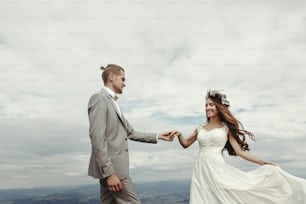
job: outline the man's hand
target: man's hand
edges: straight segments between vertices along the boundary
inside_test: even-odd
[[[120,180],[118,176],[115,174],[112,175],[107,178],[107,183],[110,191],[112,191],[116,192],[121,190],[122,189],[122,185]]]
[[[158,139],[164,140],[167,141],[173,141],[174,138],[178,132],[179,131],[168,131],[170,132],[161,133],[158,135]]]

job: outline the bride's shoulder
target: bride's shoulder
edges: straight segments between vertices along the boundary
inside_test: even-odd
[[[205,123],[201,123],[196,129],[198,133],[201,129],[204,129],[207,124],[206,122]]]
[[[222,122],[222,124],[225,130],[228,131],[229,129],[226,123],[224,122]]]

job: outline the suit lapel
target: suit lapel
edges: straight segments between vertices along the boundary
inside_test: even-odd
[[[120,114],[115,104],[114,103],[112,98],[106,90],[102,89],[101,92],[101,94],[107,95],[106,96],[111,104],[112,106],[112,107],[116,113],[119,119],[125,128],[126,128],[126,122],[123,116],[123,115]]]
[[[122,121],[124,126],[127,131],[128,129],[127,120],[125,118],[122,112]]]

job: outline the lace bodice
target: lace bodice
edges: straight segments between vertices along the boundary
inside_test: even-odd
[[[200,151],[214,151],[221,152],[227,140],[227,135],[228,129],[226,125],[224,123],[223,127],[213,129],[208,131],[203,128],[205,127],[202,126],[198,128],[198,134],[197,139],[200,147]]]

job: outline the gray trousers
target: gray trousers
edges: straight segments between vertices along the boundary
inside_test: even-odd
[[[132,181],[129,175],[126,179],[122,180],[121,179],[122,186],[122,190],[117,192],[110,191],[107,185],[107,180],[105,179],[100,179],[100,196],[101,204],[140,204],[140,199],[139,199],[135,189]]]

